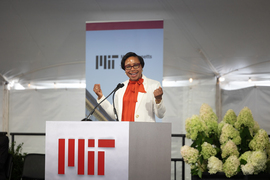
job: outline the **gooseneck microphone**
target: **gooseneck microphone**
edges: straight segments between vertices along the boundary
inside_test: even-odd
[[[104,101],[113,93],[114,93],[113,96],[113,103],[114,111],[116,115],[116,119],[118,122],[118,116],[115,108],[114,101],[114,95],[116,91],[124,86],[124,85],[123,83],[119,83],[115,89],[105,98],[99,103],[95,106],[93,110],[91,111],[87,117],[81,120],[82,121],[92,121],[92,120],[88,118],[95,112],[96,108],[100,106],[100,104]]]

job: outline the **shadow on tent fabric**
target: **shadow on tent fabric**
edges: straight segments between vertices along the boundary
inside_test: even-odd
[[[41,154],[32,153],[25,155],[23,170],[22,176],[22,180],[44,180],[45,178],[45,154]]]

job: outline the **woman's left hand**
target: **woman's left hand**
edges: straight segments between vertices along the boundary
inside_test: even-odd
[[[160,87],[154,91],[154,96],[157,104],[159,104],[160,103],[162,99],[163,91],[161,87]]]

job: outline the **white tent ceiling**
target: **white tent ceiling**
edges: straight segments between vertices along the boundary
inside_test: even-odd
[[[241,81],[246,82],[250,76],[255,81],[270,81],[270,5],[270,0],[159,0],[67,0],[0,0],[0,73],[2,77],[10,82],[14,80],[26,87],[28,83],[34,84],[59,83],[64,82],[77,83],[85,81],[85,21],[119,21],[164,19],[164,80],[182,81],[190,78],[197,79],[225,75],[226,82]]]

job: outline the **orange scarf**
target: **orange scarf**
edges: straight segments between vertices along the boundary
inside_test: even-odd
[[[134,117],[136,104],[137,100],[138,92],[145,93],[146,93],[145,88],[144,90],[143,81],[145,81],[141,78],[137,81],[133,81],[129,80],[128,86],[125,92],[123,99],[123,108],[122,117],[122,121],[134,121]]]

